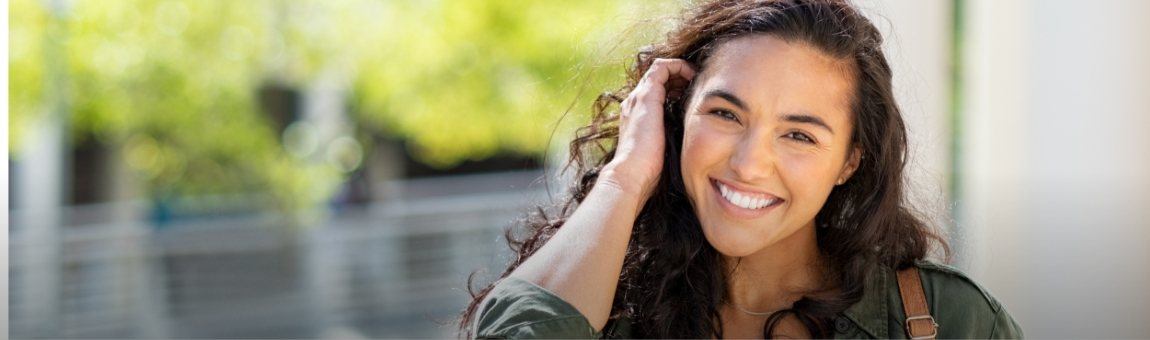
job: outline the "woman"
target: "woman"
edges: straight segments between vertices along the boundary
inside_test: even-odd
[[[892,95],[890,69],[880,47],[882,38],[876,28],[845,1],[763,1],[721,0],[700,5],[686,16],[664,42],[641,54],[623,89],[599,97],[593,122],[580,130],[570,149],[580,179],[557,219],[538,214],[526,239],[512,243],[519,254],[500,280],[477,293],[464,313],[461,327],[473,337],[656,337],[661,338],[748,337],[906,337],[908,323],[895,273],[909,267],[917,270],[937,336],[962,338],[1021,337],[1021,330],[1001,305],[959,271],[923,260],[933,244],[946,252],[946,246],[906,204],[903,173],[907,147],[905,127]]]

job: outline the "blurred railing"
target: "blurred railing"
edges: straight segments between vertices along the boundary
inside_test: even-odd
[[[129,203],[67,208],[57,212],[37,213],[10,211],[10,335],[14,338],[42,337],[169,338],[305,338],[454,337],[454,318],[469,299],[464,286],[468,275],[478,269],[486,269],[477,278],[487,283],[506,265],[508,250],[502,237],[504,229],[547,196],[542,184],[530,185],[542,172],[522,172],[394,182],[385,187],[387,202],[325,210],[326,217],[290,217],[266,212],[230,213],[225,215],[175,219],[160,225],[149,218],[147,203]]]

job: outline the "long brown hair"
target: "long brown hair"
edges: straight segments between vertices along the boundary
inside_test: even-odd
[[[769,34],[791,42],[801,42],[852,65],[855,91],[851,106],[853,121],[852,145],[863,151],[859,167],[847,183],[835,187],[816,218],[818,247],[828,263],[828,282],[837,283],[837,294],[830,297],[805,296],[788,309],[778,311],[767,320],[763,336],[769,338],[781,319],[791,314],[804,324],[813,337],[831,337],[833,318],[862,298],[867,275],[880,267],[899,269],[927,256],[933,241],[948,255],[948,247],[908,205],[903,175],[908,151],[906,128],[892,91],[891,70],[881,48],[882,36],[872,23],[846,1],[820,0],[718,0],[702,4],[687,12],[665,41],[640,51],[624,87],[597,97],[591,123],[579,129],[570,145],[570,161],[579,179],[554,217],[541,208],[525,221],[526,237],[517,239],[509,229],[508,242],[517,255],[500,277],[506,277],[553,236],[592,189],[601,168],[611,160],[618,135],[618,107],[656,58],[681,58],[700,69],[721,43],[747,35]],[[728,299],[723,257],[704,239],[698,219],[689,203],[680,172],[680,154],[687,94],[668,97],[665,110],[666,152],[660,183],[637,217],[614,300],[611,319],[630,318],[635,337],[684,338],[722,337],[719,309]],[[462,313],[461,331],[467,332],[478,306],[494,285],[472,292],[472,301]]]

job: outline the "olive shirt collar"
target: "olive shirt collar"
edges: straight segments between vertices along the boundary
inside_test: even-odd
[[[891,270],[881,266],[876,266],[868,275],[867,280],[861,300],[845,310],[843,314],[861,329],[873,337],[882,339],[889,338],[887,321],[889,313],[888,284]]]

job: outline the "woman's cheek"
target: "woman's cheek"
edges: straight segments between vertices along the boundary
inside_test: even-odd
[[[725,158],[730,153],[724,147],[730,138],[712,128],[696,124],[685,129],[685,133],[680,165],[685,186],[692,201],[694,201],[696,195],[708,192],[710,185],[709,176],[713,174],[723,174],[722,169],[715,168],[726,164]]]
[[[708,126],[702,120],[695,120],[686,126],[685,131],[683,150],[685,163],[689,160],[693,162],[691,165],[700,165],[707,162],[701,162],[718,151],[721,151],[724,137],[721,133],[712,127]]]
[[[806,206],[809,204],[821,207],[833,186],[835,179],[830,169],[833,165],[812,154],[806,153],[781,153],[779,160],[780,177],[792,196],[791,200],[798,205]]]
[[[730,157],[731,157],[739,142],[739,135],[717,129],[701,129],[695,142],[694,148],[701,165],[710,168],[718,166],[726,166]]]

